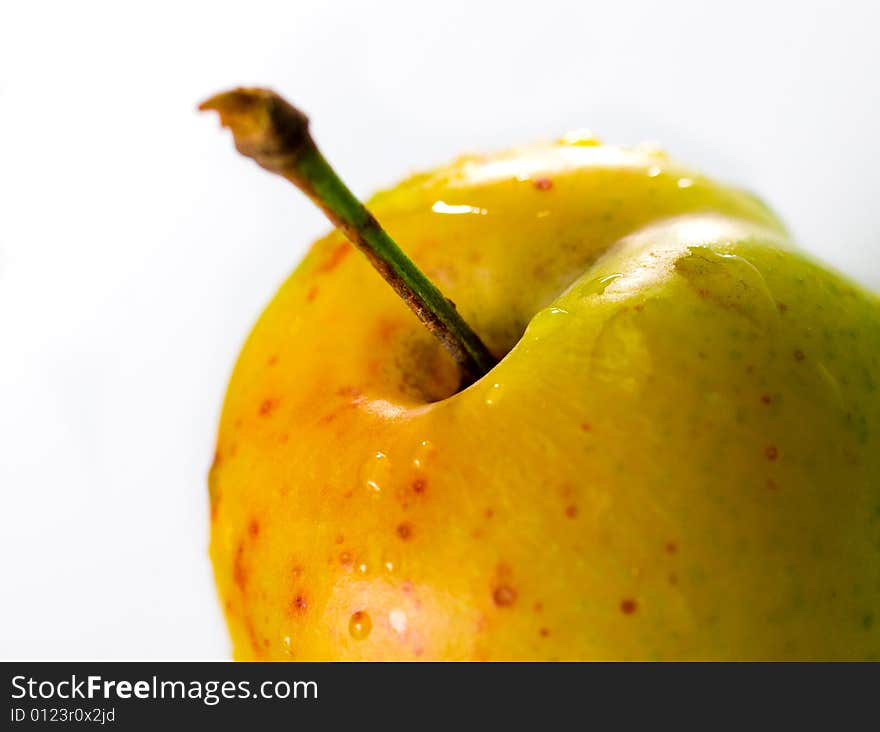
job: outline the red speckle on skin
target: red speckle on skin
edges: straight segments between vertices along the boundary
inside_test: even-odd
[[[422,656],[424,652],[424,650],[422,647],[418,647],[414,649],[414,655],[418,657]]]
[[[413,529],[411,524],[407,522],[403,522],[397,526],[396,531],[397,535],[403,540],[406,541],[412,538],[413,533]]]
[[[286,444],[289,440],[289,434],[285,432],[286,433],[282,433],[279,437],[279,442],[282,444]]]
[[[267,362],[267,366],[273,366],[277,364],[279,359],[279,358],[278,354],[274,354],[268,358],[266,364]]]
[[[401,590],[405,593],[411,593],[413,590],[413,586],[412,582],[407,580],[401,584]]]
[[[317,268],[317,272],[325,273],[330,272],[335,269],[352,250],[352,246],[347,242],[343,242],[336,247],[329,255],[325,261]]]
[[[534,187],[538,190],[545,191],[549,190],[553,187],[553,183],[551,179],[544,177],[534,179],[533,183]]]
[[[803,351],[799,349],[794,351],[794,358],[798,361],[802,361],[805,359],[805,355]]]
[[[301,593],[296,595],[291,603],[290,608],[291,614],[302,614],[308,609],[308,603],[306,597]]]
[[[778,489],[778,485],[775,480],[771,479],[773,478],[768,478],[766,483],[766,487],[771,490],[776,490]]]
[[[313,302],[317,296],[319,291],[318,286],[312,286],[308,291],[306,295],[306,302]]]
[[[395,334],[399,329],[401,325],[398,321],[383,320],[378,323],[377,330],[378,336],[382,343],[390,344],[394,338]]]
[[[775,445],[771,445],[766,447],[765,454],[768,460],[773,461],[777,460],[779,454],[778,449]]]
[[[539,613],[537,612],[542,612],[543,608],[543,603],[539,602],[535,602],[533,606],[533,608],[534,612]]]
[[[630,615],[634,613],[637,609],[637,602],[633,599],[624,599],[620,604],[620,609],[622,613],[626,615]]]
[[[256,519],[252,519],[249,523],[248,528],[248,532],[251,537],[257,537],[260,531],[260,527],[259,523]]]
[[[414,480],[412,484],[412,489],[415,493],[420,494],[424,493],[426,489],[427,485],[427,481],[424,477],[419,477]]]
[[[772,398],[769,394],[765,394],[761,396],[761,401],[764,405],[768,405],[772,402]]]
[[[566,517],[574,519],[577,516],[578,512],[577,506],[573,505],[566,506],[565,513]]]
[[[668,580],[669,584],[673,585],[677,585],[678,581],[678,578],[676,574],[673,573],[668,575]]]
[[[678,545],[674,542],[668,542],[665,546],[665,550],[667,554],[674,554],[678,552]]]
[[[589,432],[593,429],[590,423],[585,422],[580,425],[581,430],[585,432]]]
[[[515,603],[517,596],[517,591],[508,585],[504,584],[496,587],[493,592],[493,600],[496,606],[501,607],[510,607]]]
[[[266,398],[260,405],[258,412],[260,416],[269,416],[277,407],[280,399],[274,398]]]
[[[302,565],[296,564],[291,568],[291,573],[294,578],[299,578],[302,574],[303,570]]]
[[[342,565],[346,567],[351,567],[353,564],[353,558],[349,552],[345,551],[339,555],[339,560]]]
[[[340,534],[335,537],[335,543],[338,544],[342,544],[344,541],[344,535]]]
[[[247,570],[245,568],[243,559],[244,553],[244,548],[242,544],[239,544],[236,551],[233,564],[233,577],[235,585],[243,592],[245,592],[248,578]]]
[[[263,656],[262,648],[260,646],[260,640],[253,625],[252,620],[246,616],[245,619],[246,628],[254,653],[257,658],[262,658]]]
[[[550,632],[548,628],[543,627],[539,629],[539,633],[541,637],[545,637],[549,636]]]
[[[485,514],[484,514],[486,519],[491,519],[494,515],[494,511],[492,508],[488,508],[485,510]]]
[[[779,302],[778,305],[778,309],[781,313],[785,313],[788,309],[788,307],[786,303]]]

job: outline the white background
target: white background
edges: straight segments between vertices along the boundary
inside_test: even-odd
[[[209,93],[244,82],[275,86],[308,111],[321,147],[360,195],[467,150],[497,148],[588,126],[613,143],[660,139],[670,151],[712,174],[750,186],[779,210],[805,247],[866,284],[880,289],[880,106],[878,102],[880,6],[875,2],[538,1],[356,2],[48,2],[5,0],[0,11],[0,584],[0,658],[224,658],[229,651],[208,564],[206,477],[225,383],[243,338],[270,295],[325,224],[318,213],[289,186],[238,157],[214,119],[195,114],[194,105]]]

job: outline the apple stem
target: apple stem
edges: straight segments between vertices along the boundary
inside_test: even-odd
[[[218,111],[221,124],[231,130],[237,150],[271,172],[281,175],[304,192],[366,257],[454,358],[461,368],[463,385],[470,384],[488,372],[497,362],[482,341],[457,312],[456,308],[409,258],[337,175],[318,149],[310,134],[308,118],[276,93],[261,88],[240,88],[216,95],[201,104],[198,109]]]

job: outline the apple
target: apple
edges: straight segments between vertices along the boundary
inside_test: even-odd
[[[234,132],[239,149],[302,186],[342,228],[317,242],[271,302],[245,344],[228,387],[210,479],[211,556],[237,659],[317,660],[880,659],[880,298],[799,252],[777,217],[754,195],[710,179],[653,149],[609,146],[575,136],[489,155],[469,155],[375,195],[368,204],[377,219],[341,216],[339,187],[300,153],[289,115],[266,114],[268,91],[240,90],[206,102]],[[398,297],[354,247],[378,231],[402,245],[418,271],[454,302],[465,329],[445,340],[477,343],[470,361],[423,326],[424,314]],[[480,360],[481,343],[494,358]]]

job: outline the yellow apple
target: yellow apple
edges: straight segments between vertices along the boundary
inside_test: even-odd
[[[241,353],[226,396],[210,483],[213,564],[237,659],[355,660],[648,659],[880,659],[880,298],[798,252],[774,213],[752,195],[707,178],[652,149],[611,147],[577,135],[561,141],[461,159],[374,196],[369,208],[501,360],[489,373],[461,391],[456,363],[339,231],[317,242],[262,315]]]

